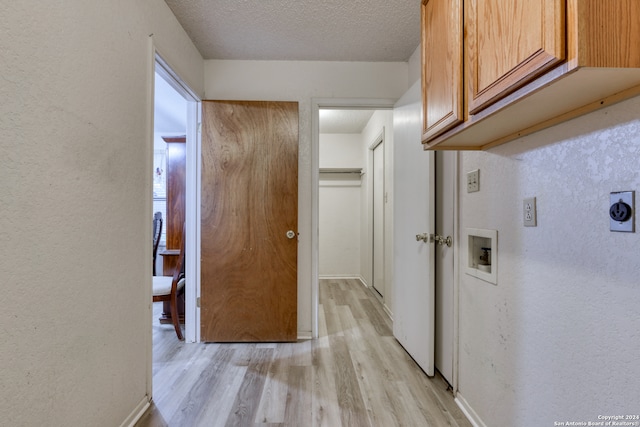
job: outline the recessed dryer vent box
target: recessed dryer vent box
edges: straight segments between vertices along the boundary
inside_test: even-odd
[[[466,233],[468,237],[468,246],[467,261],[465,265],[465,273],[493,284],[497,284],[498,255],[497,236],[497,230],[489,230],[483,229],[467,228]]]

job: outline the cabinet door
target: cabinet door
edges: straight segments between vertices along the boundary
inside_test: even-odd
[[[465,54],[467,78],[467,103],[469,114],[474,114],[532,80],[543,72],[565,59],[565,0],[465,0],[465,23],[466,27]]]
[[[437,135],[463,121],[463,73],[462,0],[422,0],[422,78],[423,114],[423,142]]]

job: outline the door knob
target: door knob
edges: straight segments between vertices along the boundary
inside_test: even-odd
[[[435,242],[439,245],[446,245],[447,247],[451,247],[452,245],[452,237],[450,236],[444,237],[436,234],[434,238]]]
[[[292,239],[294,238],[296,234],[295,233],[293,230],[288,230],[286,234],[287,238]]]
[[[427,233],[416,234],[416,241],[422,241],[426,243],[429,243],[431,240],[431,236]]]

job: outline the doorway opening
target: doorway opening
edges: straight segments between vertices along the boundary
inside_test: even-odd
[[[319,278],[356,278],[370,288],[373,283],[372,213],[373,205],[370,192],[373,177],[370,153],[371,144],[384,132],[392,132],[393,100],[342,100],[330,99],[326,100],[313,100],[312,133],[312,229],[316,231],[312,235],[312,337],[318,337],[318,304]],[[391,311],[386,305],[384,310]]]
[[[186,280],[184,296],[181,310],[184,323],[184,336],[186,342],[197,342],[199,338],[197,333],[199,318],[196,303],[198,288],[198,270],[196,261],[198,254],[197,214],[199,164],[198,160],[199,140],[197,131],[199,99],[184,81],[176,74],[165,60],[156,52],[154,56],[153,81],[153,213],[160,212],[163,218],[162,248],[158,249],[156,275],[170,275],[178,260],[175,253],[184,229],[185,237],[185,276]],[[165,319],[161,321],[166,324],[168,308],[163,310]]]

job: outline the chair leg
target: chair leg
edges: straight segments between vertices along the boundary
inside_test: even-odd
[[[174,292],[171,297],[170,304],[170,309],[173,323],[178,339],[182,341],[184,338],[181,330],[177,305],[177,296]]]

